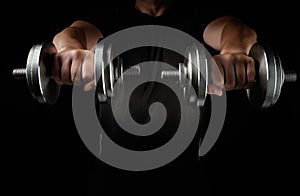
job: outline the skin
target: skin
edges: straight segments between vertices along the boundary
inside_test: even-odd
[[[257,40],[257,35],[255,31],[236,17],[230,16],[222,16],[208,24],[203,33],[204,41],[213,48],[219,51],[218,55],[212,57],[217,66],[211,66],[210,71],[212,82],[208,87],[208,94],[222,95],[222,90],[230,90],[248,88],[255,82],[255,75],[254,60],[248,54],[251,47]],[[93,80],[93,52],[98,40],[103,37],[101,31],[93,25],[81,20],[77,20],[54,36],[53,42],[57,49],[58,53],[55,57],[53,68],[53,75],[54,79],[58,84],[77,85],[83,85],[85,92],[96,86]],[[161,16],[167,9],[171,8],[172,4],[171,0],[136,0],[135,4],[135,8],[140,11],[154,17]]]
[[[209,89],[210,93],[219,94],[219,96],[222,92],[221,89],[230,90],[236,89],[249,88],[255,81],[255,71],[254,60],[248,56],[250,50],[252,46],[257,40],[257,36],[255,31],[237,18],[230,16],[223,16],[210,23],[205,29],[203,35],[204,41],[209,45],[220,52],[219,54],[214,56],[213,58],[219,69],[220,70],[214,70],[214,66],[211,73],[213,82],[214,83],[209,85]],[[219,71],[221,72],[221,78],[219,73]]]

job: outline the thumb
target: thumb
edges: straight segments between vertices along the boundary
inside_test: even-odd
[[[223,93],[221,88],[213,84],[209,84],[207,90],[208,88],[207,93],[210,94],[214,94],[218,96],[222,96]]]
[[[84,83],[83,89],[85,92],[89,91],[93,89],[95,89],[96,85],[95,86],[95,81],[93,80],[89,82],[85,84]]]

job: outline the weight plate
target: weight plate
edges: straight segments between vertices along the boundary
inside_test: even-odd
[[[42,103],[46,103],[53,104],[57,101],[59,94],[60,90],[60,86],[55,82],[51,76],[51,69],[53,56],[57,53],[57,51],[53,43],[49,42],[43,42],[33,46],[30,50],[27,60],[26,71],[26,76],[29,89],[33,97],[38,100],[38,102]]]
[[[199,47],[197,47],[193,45],[193,46],[189,47],[188,50],[189,61],[188,64],[188,77],[191,82],[192,85],[195,89],[197,94],[197,98],[195,100],[197,101],[197,105],[201,107],[204,106],[207,94],[207,87],[208,71],[207,66],[208,68],[207,61],[207,52],[204,47],[205,46]]]
[[[106,54],[107,49],[104,39],[100,38],[95,49],[94,60],[94,73],[95,83],[97,91],[98,100],[101,102],[106,102],[108,98],[107,89],[107,78],[105,72],[105,65],[109,62]]]
[[[273,51],[269,45],[265,44],[261,44],[256,43],[252,47],[248,55],[253,58],[255,62],[256,70],[256,81],[252,87],[247,90],[247,95],[250,103],[254,108],[258,109],[262,109],[267,108],[276,103],[281,91],[281,87],[283,82],[283,71],[281,66],[281,62],[279,56]]]
[[[207,95],[208,87],[208,51],[201,45],[200,49],[195,46],[194,47],[197,53],[197,64],[200,66],[195,70],[199,73],[197,73],[198,93],[198,105],[200,106],[204,106]]]

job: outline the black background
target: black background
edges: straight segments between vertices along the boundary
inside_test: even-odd
[[[76,2],[55,1],[25,2],[21,5],[10,2],[5,6],[1,6],[1,47],[2,51],[1,80],[1,139],[2,149],[1,158],[2,168],[1,174],[3,189],[0,191],[8,191],[10,196],[18,193],[34,195],[69,193],[73,195],[84,195],[88,181],[88,176],[96,158],[89,152],[80,139],[73,122],[71,106],[71,86],[63,86],[58,102],[54,106],[42,105],[33,100],[27,88],[26,81],[12,80],[11,73],[14,68],[25,67],[28,52],[32,45],[44,40],[48,40],[56,33],[68,25],[79,15],[88,13],[90,9],[113,7],[117,5],[128,6],[126,1],[117,0],[112,3],[85,1],[83,6]],[[299,82],[291,84],[284,84],[279,100],[273,107],[263,111],[255,111],[249,107],[244,93],[238,92],[228,92],[228,113],[221,136],[213,148],[203,159],[208,166],[215,193],[227,193],[241,195],[248,193],[264,194],[283,193],[288,196],[293,192],[298,192],[299,163],[298,159],[299,153],[298,133],[299,129]],[[205,3],[199,2],[199,10],[209,13],[216,12],[232,13],[242,17],[246,22],[257,30],[259,39],[270,43],[278,52],[282,60],[284,69],[293,69],[299,74],[299,46],[300,42],[298,24],[299,12],[295,3],[273,3],[262,6],[260,2],[241,2]],[[201,195],[201,186],[198,191]]]

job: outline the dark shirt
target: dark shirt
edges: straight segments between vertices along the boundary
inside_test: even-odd
[[[99,193],[104,190],[114,191],[110,185],[124,187],[137,186],[142,189],[149,190],[154,186],[155,190],[162,189],[166,190],[171,189],[183,190],[188,187],[192,187],[196,188],[201,174],[199,170],[200,166],[198,152],[200,139],[205,133],[209,115],[210,107],[206,106],[199,109],[201,113],[199,121],[199,127],[195,137],[186,150],[172,162],[160,168],[148,171],[134,172],[120,170],[97,162],[91,172],[90,189],[91,194],[95,192]],[[166,107],[168,113],[165,125],[156,133],[145,138],[134,136],[126,132],[119,127],[113,116],[110,104],[101,103],[97,106],[99,110],[99,119],[107,134],[116,143],[128,149],[137,150],[149,150],[162,145],[172,137],[180,119],[178,102],[171,95],[164,85],[161,85],[154,82],[150,82],[136,89],[133,97],[130,101],[130,108],[132,112],[134,120],[143,124],[149,120],[148,109],[152,102],[159,101]],[[192,8],[184,9],[176,6],[169,10],[161,16],[155,17],[150,16],[139,11],[133,7],[116,8],[110,11],[92,13],[85,20],[97,26],[105,37],[124,29],[140,25],[162,25],[178,29],[187,33],[203,43],[202,33],[210,18],[208,17],[201,17],[198,11]],[[144,47],[127,51],[121,55],[124,60],[124,66],[130,67],[141,62],[152,61],[161,61],[172,65],[176,67],[183,57],[172,51],[163,48],[151,47]]]

